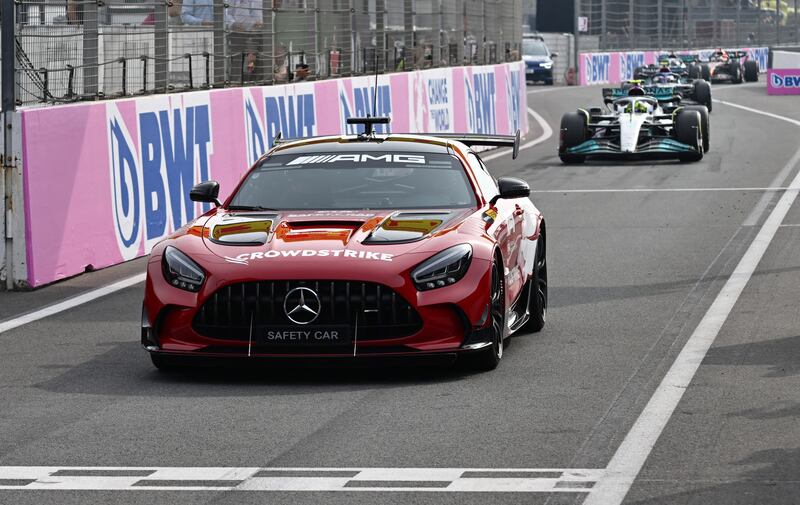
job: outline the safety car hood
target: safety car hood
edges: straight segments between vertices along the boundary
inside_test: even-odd
[[[646,122],[650,116],[643,113],[621,113],[618,118],[620,129],[620,150],[624,153],[634,153],[638,144],[639,136],[642,126]]]
[[[400,266],[406,263],[400,258],[411,253],[421,253],[438,247],[435,243],[447,242],[437,239],[457,230],[475,209],[446,209],[418,210],[339,211],[231,212],[221,209],[205,222],[200,234],[206,248],[217,257],[233,264],[274,267],[280,265],[308,268],[320,267],[330,269],[348,265],[344,268],[395,263]]]

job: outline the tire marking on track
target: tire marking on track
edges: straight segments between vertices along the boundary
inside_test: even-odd
[[[543,133],[538,137],[520,146],[519,150],[521,151],[542,143],[550,138],[553,134],[553,130],[542,116],[528,106],[527,110],[529,115],[534,118],[543,130]],[[504,150],[480,157],[485,161],[490,161],[507,155],[511,152],[505,148]]]
[[[671,366],[643,410],[609,462],[604,475],[597,483],[584,501],[584,505],[618,505],[622,503],[692,380],[704,358],[761,260],[788,212],[800,193],[800,173],[798,173],[771,212],[734,270]],[[798,121],[725,102],[742,109],[765,115],[800,126]],[[792,158],[800,157],[800,148]]]
[[[14,318],[0,323],[0,334],[32,322],[51,316],[97,299],[121,290],[128,288],[144,281],[146,277],[146,273],[141,273],[121,280],[103,287],[98,288],[43,308]]]
[[[198,490],[207,491],[320,491],[358,492],[362,491],[383,492],[450,492],[587,493],[603,474],[603,469],[480,469],[458,468],[326,468],[188,467],[0,467],[0,489],[33,490],[107,490],[130,491]]]

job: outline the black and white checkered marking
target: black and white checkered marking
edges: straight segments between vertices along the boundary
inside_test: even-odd
[[[0,467],[0,489],[41,490],[144,490],[267,491],[342,491],[351,492],[366,491],[389,492],[409,491],[420,492],[514,492],[533,493],[572,492],[587,493],[604,472],[600,469],[469,469],[447,468],[285,468],[229,467],[12,467]]]

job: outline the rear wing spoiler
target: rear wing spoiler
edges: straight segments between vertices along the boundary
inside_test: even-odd
[[[491,135],[469,134],[444,134],[434,133],[429,135],[433,137],[460,142],[470,147],[476,146],[495,147],[508,147],[512,148],[512,158],[515,159],[518,157],[520,145],[520,132],[518,129],[514,135]]]
[[[644,86],[643,89],[646,95],[655,98],[659,101],[673,101],[679,94],[672,88],[653,86]],[[613,99],[628,97],[628,90],[621,88],[603,88],[602,93],[602,97]]]

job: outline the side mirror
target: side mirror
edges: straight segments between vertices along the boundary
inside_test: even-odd
[[[190,200],[196,202],[213,203],[219,207],[221,204],[218,199],[219,191],[219,183],[216,181],[207,181],[196,184],[190,191]]]
[[[558,53],[551,53],[550,56],[551,60],[552,58],[556,58],[558,57]]]
[[[517,178],[511,177],[500,177],[498,181],[499,194],[494,198],[493,198],[491,203],[493,204],[500,199],[511,199],[527,197],[530,195],[530,188],[527,182]]]

